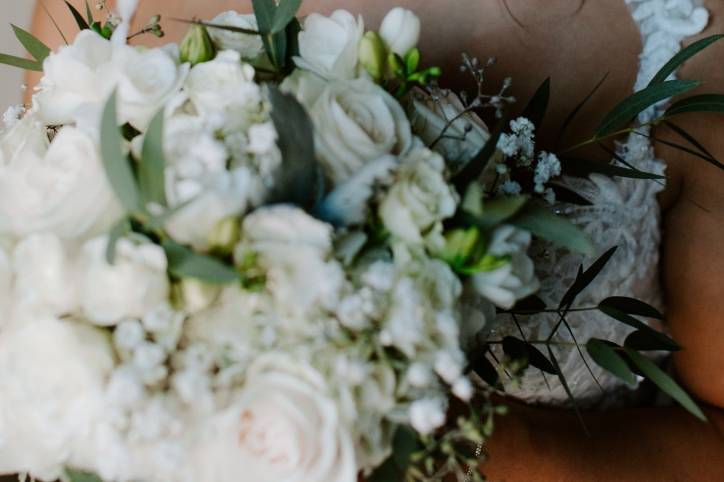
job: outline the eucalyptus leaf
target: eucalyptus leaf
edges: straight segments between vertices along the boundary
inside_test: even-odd
[[[278,144],[283,159],[271,198],[271,203],[290,203],[295,204],[309,211],[313,210],[320,200],[324,190],[323,175],[315,154],[314,137],[312,121],[303,106],[297,101],[295,97],[281,92],[274,86],[269,86],[269,95],[272,106],[271,116],[278,134]]]
[[[665,393],[675,400],[684,408],[694,416],[703,421],[707,421],[707,418],[701,409],[687,393],[667,374],[649,359],[634,350],[630,348],[623,348],[631,361],[643,374],[648,379],[652,382]]]
[[[474,372],[485,382],[492,387],[497,388],[502,388],[500,381],[500,377],[498,372],[494,365],[489,361],[486,355],[488,348],[486,347],[478,350],[469,357],[469,370]]]
[[[288,49],[288,45],[286,32],[282,32],[275,34],[264,34],[262,37],[262,42],[270,61],[277,71],[282,72],[286,66],[286,62]]]
[[[196,253],[192,250],[170,240],[164,240],[162,244],[168,259],[168,268],[170,273],[180,278],[193,278],[211,284],[222,285],[232,283],[240,280],[240,275],[235,268],[211,256]]]
[[[47,58],[51,51],[49,47],[48,47],[34,36],[21,28],[11,24],[16,37],[18,40],[35,59],[37,62],[42,63]]]
[[[528,352],[528,360],[530,365],[548,374],[557,375],[557,372],[552,362],[539,350],[532,344],[527,344]]]
[[[103,480],[95,474],[67,469],[66,470],[66,474],[70,482],[103,482]]]
[[[563,296],[559,305],[559,309],[568,309],[572,305],[576,298],[583,290],[589,286],[605,267],[616,252],[618,248],[613,247],[596,260],[589,268],[584,271],[581,267],[575,281]]]
[[[500,197],[484,202],[482,214],[478,216],[474,216],[470,213],[465,213],[468,217],[473,216],[470,220],[474,225],[483,230],[489,230],[510,219],[521,211],[528,201],[528,196],[510,196],[506,197]]]
[[[519,301],[518,301],[514,307],[511,311],[512,313],[519,314],[528,315],[537,314],[546,310],[547,308],[546,304],[538,295],[532,295]]]
[[[703,94],[689,97],[676,102],[667,109],[664,115],[666,117],[670,117],[686,113],[724,113],[724,95],[718,94]]]
[[[661,320],[665,319],[664,315],[656,308],[642,301],[627,297],[609,297],[602,302],[603,305],[612,307],[618,310],[631,315],[640,316]]]
[[[601,138],[613,133],[625,127],[639,114],[643,111],[659,102],[684,93],[699,87],[701,83],[697,81],[685,80],[673,80],[654,84],[630,96],[616,106],[605,118],[596,131],[596,137]]]
[[[400,482],[401,476],[392,456],[390,456],[384,463],[375,469],[371,475],[365,478],[368,482]]]
[[[708,150],[692,135],[684,129],[678,125],[670,121],[664,121],[664,124],[683,139],[690,143],[694,147],[699,150],[702,154],[715,161],[719,163],[716,159],[714,155]]]
[[[672,351],[669,342],[662,342],[662,341],[657,332],[650,330],[638,330],[631,333],[624,341],[624,346],[640,351]]]
[[[712,44],[724,38],[724,35],[719,34],[710,36],[695,42],[683,49],[661,68],[658,73],[654,76],[649,85],[659,84],[663,82],[680,67],[683,63],[711,45]]]
[[[587,351],[593,361],[606,370],[631,385],[635,384],[636,380],[635,376],[624,359],[616,350],[616,346],[604,340],[592,339],[586,345]]]
[[[6,54],[0,54],[0,64],[2,64],[27,70],[32,71],[42,72],[43,70],[42,64],[36,60],[32,60],[24,58]]]
[[[110,184],[124,208],[131,213],[137,213],[143,211],[137,184],[132,168],[127,157],[124,153],[122,147],[123,139],[118,125],[116,108],[117,96],[115,90],[106,104],[103,112],[101,128],[101,154],[106,174]]]
[[[92,25],[95,21],[93,15],[92,10],[88,1],[88,0],[85,1],[86,13],[86,18],[88,25]]]
[[[131,226],[130,222],[126,217],[114,225],[109,234],[109,238],[105,254],[106,260],[109,265],[114,265],[116,257],[116,248],[118,241],[131,231]]]
[[[617,177],[650,180],[657,179],[661,180],[666,178],[666,176],[634,169],[619,166],[606,162],[591,160],[580,158],[561,158],[562,169],[565,174],[581,177],[587,177],[592,173],[598,173],[613,177]]]
[[[89,23],[83,17],[79,11],[69,2],[66,0],[65,2],[74,18],[80,30],[90,29]],[[89,9],[86,10],[89,12]]]
[[[507,336],[502,341],[503,352],[512,360],[520,362],[526,365],[529,363],[529,354],[528,345],[526,342],[511,336]]]
[[[548,209],[534,205],[529,204],[508,222],[514,225],[530,232],[534,235],[540,238],[551,242],[565,248],[588,255],[592,254],[595,250],[594,246],[586,234],[581,231],[578,227],[568,220],[555,214]]]
[[[166,163],[163,145],[164,121],[164,111],[162,108],[154,117],[150,123],[144,139],[141,158],[138,171],[139,182],[140,188],[146,202],[156,203],[166,207],[165,180],[165,169]]]
[[[593,89],[589,92],[585,98],[580,102],[576,106],[568,115],[565,119],[560,130],[557,138],[556,145],[559,145],[569,127],[584,107],[595,95],[600,89],[607,79],[610,73],[606,73]]]
[[[668,351],[677,351],[681,349],[677,343],[665,334],[655,330],[645,323],[619,309],[615,306],[609,305],[605,300],[598,305],[599,311],[624,324],[639,330],[647,332],[650,336],[657,339],[662,346],[665,346]]]
[[[549,77],[541,84],[523,111],[522,116],[529,120],[538,128],[540,128],[544,119],[549,105],[550,95],[551,79]]]
[[[414,431],[408,427],[401,424],[397,429],[394,436],[392,445],[393,449],[393,459],[398,467],[403,469],[408,467],[412,456],[420,447],[418,437]]]
[[[258,27],[261,33],[266,34],[271,33],[274,22],[275,13],[277,8],[276,4],[274,0],[252,0],[252,4]]]
[[[290,23],[294,19],[302,4],[302,0],[280,0],[279,4],[276,7],[273,17],[271,27],[271,33],[275,34],[284,31]]]

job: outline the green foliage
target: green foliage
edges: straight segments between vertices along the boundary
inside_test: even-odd
[[[109,234],[109,240],[106,249],[106,261],[111,265],[115,264],[117,242],[133,230],[129,219],[125,218],[114,225]]]
[[[92,16],[89,5],[86,2],[86,10],[89,20],[84,19],[84,18],[81,14],[71,3],[66,0],[65,2],[75,20],[77,25],[80,30],[85,30],[91,28],[89,22],[92,24]]]
[[[170,273],[180,278],[193,278],[211,284],[222,285],[240,281],[240,274],[232,267],[213,257],[196,253],[192,250],[173,241],[169,240],[163,240],[162,245],[168,259],[168,268]]]
[[[626,361],[616,349],[616,345],[604,340],[592,339],[586,345],[587,351],[591,358],[600,366],[627,383],[633,385],[636,381],[635,376]]]
[[[686,98],[679,101],[670,106],[665,113],[663,117],[670,117],[686,113],[724,113],[724,95],[718,94],[703,94]]]
[[[564,157],[560,159],[563,171],[569,175],[585,177],[593,173],[603,174],[612,177],[618,177],[647,180],[653,180],[657,179],[661,180],[666,179],[666,176],[660,175],[631,168],[618,166],[607,162],[598,161],[581,158]]]
[[[474,225],[483,230],[489,230],[509,220],[518,214],[527,205],[529,198],[520,194],[519,196],[512,196],[500,197],[484,202],[482,214],[471,219]]]
[[[510,223],[520,228],[530,232],[535,236],[571,250],[577,252],[589,255],[593,253],[595,249],[589,238],[581,230],[568,220],[555,214],[548,209],[530,204],[510,220]]]
[[[16,37],[31,55],[41,64],[51,52],[50,48],[28,32],[19,27],[12,25],[12,27]]]
[[[522,116],[529,120],[538,128],[540,128],[543,122],[548,109],[550,98],[551,79],[549,77],[542,83],[533,96],[524,110]]]
[[[587,95],[582,101],[578,103],[565,119],[559,132],[556,144],[559,145],[567,130],[580,112],[597,93],[608,78],[609,73],[606,73],[592,90]]]
[[[70,482],[103,482],[101,478],[94,474],[90,473],[66,469],[66,475]]]
[[[41,63],[35,60],[32,60],[6,54],[0,54],[0,64],[2,64],[27,70],[32,71],[42,72],[43,68]]]
[[[651,81],[649,86],[662,83],[685,62],[699,53],[714,43],[724,38],[724,35],[719,34],[707,37],[696,42],[683,49],[661,68]]]
[[[617,246],[607,251],[592,264],[588,269],[584,270],[582,266],[579,268],[579,272],[574,282],[561,299],[559,306],[559,310],[567,311],[572,305],[578,295],[593,282],[595,278],[599,275],[617,251]]]
[[[119,126],[116,108],[117,100],[117,95],[115,91],[106,103],[103,113],[101,128],[101,155],[108,180],[116,195],[128,213],[138,213],[143,211],[140,194],[134,173],[128,158],[125,154],[122,146],[123,140]]]
[[[659,343],[663,350],[672,351],[678,351],[680,348],[677,343],[665,334],[655,330],[645,323],[637,319],[632,315],[639,316],[654,317],[658,318],[658,316],[652,316],[650,311],[640,309],[643,304],[639,305],[633,305],[622,302],[623,298],[608,298],[599,304],[598,309],[603,313],[618,321],[647,334],[650,338],[654,339]]]
[[[142,149],[142,156],[138,168],[139,186],[145,202],[152,202],[166,207],[165,178],[165,167],[166,163],[163,145],[164,119],[164,111],[162,109],[155,115],[150,124],[146,133]]]
[[[289,53],[294,51],[294,46],[296,42],[296,34],[299,30],[294,25],[295,16],[301,5],[301,0],[281,0],[278,4],[273,0],[253,0],[252,4],[265,50],[274,68],[280,73],[288,71],[291,64]]]

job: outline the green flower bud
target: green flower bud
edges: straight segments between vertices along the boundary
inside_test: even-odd
[[[386,68],[386,48],[382,39],[376,32],[370,31],[364,35],[359,47],[359,59],[361,64],[372,77],[376,81],[380,81],[385,74]]]
[[[448,263],[458,272],[464,271],[466,267],[474,256],[480,240],[480,232],[475,226],[467,229],[454,229],[445,234],[446,243],[442,251],[438,253],[439,257]]]
[[[201,25],[192,25],[189,30],[180,47],[181,61],[190,63],[194,65],[212,60],[216,54],[216,49],[208,32],[205,26]]]
[[[240,238],[240,224],[239,220],[233,217],[229,217],[219,221],[209,235],[209,243],[212,251],[222,255],[227,255],[232,253]]]

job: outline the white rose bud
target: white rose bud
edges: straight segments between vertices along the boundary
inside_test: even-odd
[[[169,295],[169,284],[166,271],[167,261],[163,249],[156,245],[150,244],[137,245],[126,239],[118,240],[116,247],[116,259],[113,265],[108,264],[106,257],[108,237],[100,237],[87,242],[82,249],[80,261],[80,294],[81,306],[85,315],[93,322],[102,326],[113,325],[126,318],[141,318],[167,300]]]
[[[413,12],[407,9],[398,7],[391,10],[383,20],[379,31],[381,36],[385,41],[389,49],[398,55],[403,56],[412,49],[416,47],[419,41],[421,29],[421,23],[419,17]]]
[[[293,59],[300,68],[311,71],[327,79],[351,79],[356,77],[358,73],[358,51],[360,42],[364,33],[364,24],[361,17],[356,18],[350,12],[343,10],[337,10],[328,17],[314,13],[308,16],[304,22],[303,30],[298,36],[300,56]]]

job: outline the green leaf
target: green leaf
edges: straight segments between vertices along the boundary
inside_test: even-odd
[[[661,68],[651,81],[649,85],[659,84],[663,82],[682,65],[686,61],[694,56],[714,43],[724,38],[724,35],[718,34],[720,35],[713,35],[693,43],[687,47],[683,49]]]
[[[266,34],[262,36],[262,40],[265,51],[275,69],[280,72],[284,70],[286,63],[288,48],[286,31],[275,34]]]
[[[629,335],[624,342],[624,346],[640,351],[672,351],[669,342],[662,342],[661,338],[658,336],[658,332],[651,330],[637,330]]]
[[[563,373],[550,345],[548,345],[547,348],[549,357],[561,383],[561,384],[574,408],[577,417],[587,435],[588,435],[588,430],[582,417],[578,403],[573,394]]]
[[[655,330],[645,323],[613,306],[607,304],[607,300],[605,300],[598,305],[598,310],[624,324],[648,333],[653,338],[657,339],[662,346],[665,346],[667,351],[677,351],[681,349],[677,343],[665,334]]]
[[[364,480],[370,482],[398,482],[401,480],[401,476],[395,463],[391,455],[383,464],[376,468],[372,474]]]
[[[620,311],[631,315],[664,320],[664,316],[660,311],[646,303],[632,298],[624,297],[609,297],[602,302],[602,304],[616,309]]]
[[[252,0],[252,4],[258,27],[261,33],[268,34],[272,32],[275,14],[277,8],[274,0]]]
[[[694,401],[672,378],[646,357],[630,348],[623,348],[631,361],[641,372],[644,376],[652,382],[665,393],[675,400],[684,408],[697,418],[706,422],[707,418],[700,408]]]
[[[220,285],[232,283],[240,280],[240,275],[234,268],[211,256],[196,253],[192,250],[170,240],[165,240],[162,244],[168,258],[169,270],[170,273],[180,278],[193,278],[207,283]]]
[[[516,303],[511,312],[515,314],[519,314],[528,315],[537,314],[546,310],[547,308],[546,304],[538,295],[532,295],[528,297],[521,300]]]
[[[397,429],[394,436],[392,445],[393,449],[393,459],[398,468],[404,469],[408,467],[412,456],[420,447],[418,437],[416,433],[408,427],[401,425]]]
[[[105,106],[102,118],[101,133],[101,154],[106,174],[110,184],[124,208],[131,213],[137,213],[143,211],[137,184],[132,168],[127,157],[122,150],[123,139],[118,124],[116,107],[117,95],[114,91]]]
[[[71,482],[103,482],[101,478],[94,474],[90,473],[66,469],[66,474],[70,481]]]
[[[672,80],[652,85],[643,90],[632,95],[617,105],[606,117],[596,131],[596,138],[602,138],[627,126],[639,113],[663,100],[685,93],[700,86],[701,82],[686,80]]]
[[[2,64],[14,67],[20,68],[25,70],[42,72],[43,70],[42,64],[36,60],[32,60],[24,58],[6,54],[0,54],[0,64]]]
[[[493,228],[513,217],[518,214],[528,201],[528,196],[513,196],[509,197],[501,197],[485,202],[482,214],[476,217],[471,213],[463,213],[462,218],[479,228],[483,230],[488,230]]]
[[[556,145],[560,145],[560,143],[567,130],[577,116],[586,104],[590,101],[606,81],[610,73],[606,73],[598,83],[588,94],[568,115],[565,119],[560,130],[556,141]]]
[[[528,119],[539,129],[542,124],[548,108],[550,97],[550,90],[551,80],[549,76],[541,85],[537,90],[522,113],[522,116]]]
[[[512,360],[520,362],[526,365],[529,363],[529,357],[528,344],[521,340],[511,336],[506,336],[502,341],[503,352]]]
[[[48,55],[49,55],[51,51],[49,47],[48,47],[34,36],[21,28],[11,24],[16,37],[19,41],[34,58],[41,64]]]
[[[80,30],[90,29],[89,23],[83,17],[80,13],[71,3],[66,0],[65,2],[74,18]]]
[[[664,121],[664,124],[668,127],[683,139],[690,143],[693,146],[700,151],[700,153],[704,155],[718,163],[714,155],[708,150],[695,138],[688,132],[678,125],[670,121]]]
[[[86,16],[88,25],[92,25],[95,21],[93,17],[92,9],[91,8],[87,0],[85,2],[86,12]]]
[[[271,27],[271,33],[275,34],[284,31],[290,23],[295,17],[298,11],[301,6],[302,0],[281,0],[275,10]]]
[[[299,43],[299,35],[302,30],[302,25],[295,17],[289,24],[286,29],[287,47],[286,51],[287,59],[287,65],[294,67],[293,58],[300,56]]]
[[[586,346],[587,351],[593,361],[603,368],[632,386],[636,381],[635,375],[631,370],[625,360],[616,350],[617,346],[604,340],[594,339],[590,339]]]
[[[549,241],[567,249],[589,255],[594,253],[595,249],[589,238],[576,226],[568,220],[555,214],[549,210],[535,205],[530,204],[508,222],[520,228],[528,231],[540,238]]]
[[[154,117],[151,122],[146,133],[142,149],[142,155],[139,166],[138,175],[140,188],[146,202],[151,202],[166,206],[165,181],[165,167],[166,163],[163,145],[164,119],[164,111],[162,108]]]
[[[626,167],[617,166],[611,163],[580,158],[562,158],[561,161],[563,172],[566,174],[581,177],[586,177],[592,173],[598,173],[613,177],[619,177],[637,179],[666,179],[666,176],[660,175]]]
[[[114,265],[115,263],[117,242],[131,231],[131,226],[130,222],[126,217],[114,225],[109,234],[109,240],[106,249],[106,260],[109,265]]]
[[[294,96],[282,93],[276,86],[269,86],[269,95],[272,106],[271,116],[278,134],[278,144],[283,159],[271,198],[271,203],[293,203],[309,211],[313,210],[317,205],[324,191],[323,183],[323,176],[315,155],[314,137],[312,121],[303,106],[298,102]]]
[[[468,371],[473,371],[484,381],[494,388],[502,388],[500,381],[500,377],[498,372],[494,365],[487,359],[486,355],[488,348],[485,347],[472,354],[469,358],[469,362]]]
[[[663,117],[670,117],[686,113],[724,113],[724,95],[718,94],[703,94],[686,98],[679,101],[670,106],[665,113]]]
[[[471,160],[453,177],[452,181],[458,192],[465,192],[468,185],[473,182],[477,181],[492,157],[497,152],[497,145],[500,138],[509,123],[509,118],[504,116],[498,123],[492,132],[490,137],[478,154]]]
[[[536,347],[531,344],[527,344],[528,352],[528,360],[530,365],[542,371],[553,375],[557,375],[557,371],[551,361],[540,351]]]
[[[584,270],[580,266],[579,272],[574,282],[562,298],[558,309],[568,308],[574,303],[575,299],[585,288],[589,286],[605,267],[618,249],[617,247],[613,247],[596,260],[588,269]]]

